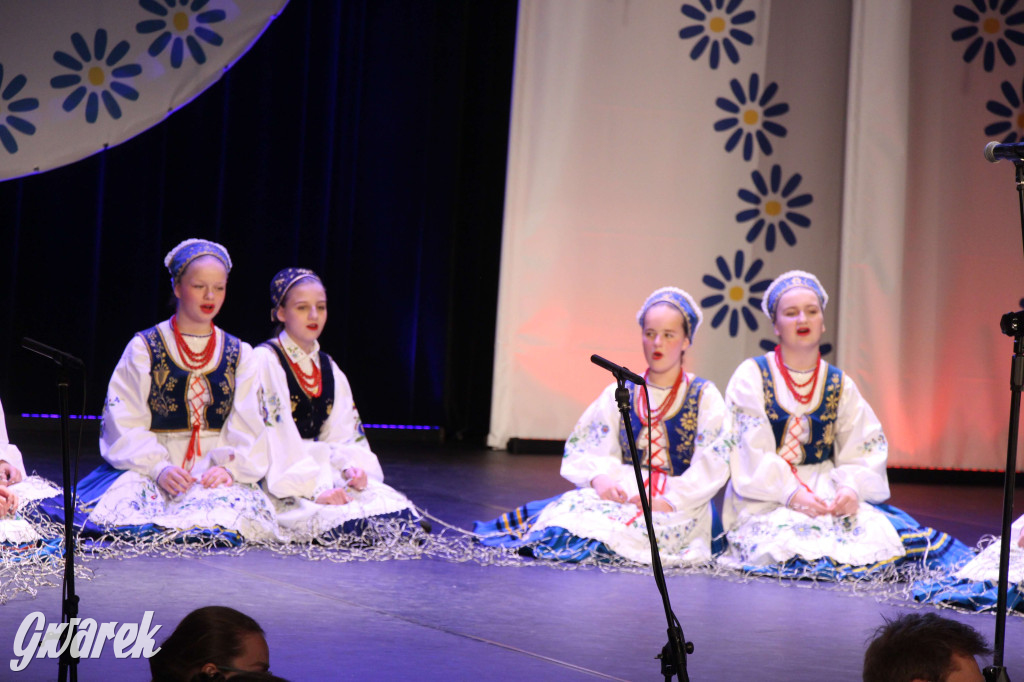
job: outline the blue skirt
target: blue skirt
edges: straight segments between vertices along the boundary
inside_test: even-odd
[[[872,506],[882,512],[896,529],[906,551],[905,555],[867,565],[857,566],[839,563],[826,557],[811,562],[797,557],[782,563],[766,566],[744,566],[742,570],[747,574],[773,577],[818,579],[831,581],[852,580],[867,580],[917,565],[932,570],[942,570],[952,573],[973,558],[975,552],[963,543],[944,532],[920,525],[914,518],[894,506],[886,504],[873,504]]]
[[[617,555],[604,543],[593,539],[580,537],[561,527],[553,526],[538,530],[532,530],[539,515],[548,505],[558,500],[561,494],[542,500],[529,502],[490,521],[474,523],[473,532],[482,536],[479,540],[483,545],[518,549],[520,554],[545,559],[569,562],[579,562],[591,558],[601,561],[612,561]],[[724,534],[720,515],[712,503],[712,554],[718,554],[725,550]]]
[[[111,527],[101,527],[88,520],[92,507],[124,472],[105,462],[77,482],[77,504],[74,511],[74,525],[80,528],[81,535],[87,537],[99,537],[105,535],[111,535],[127,540],[145,540],[162,533],[168,529],[152,524],[130,525]],[[242,537],[234,531],[221,528],[194,528],[187,531],[181,531],[176,538],[176,542],[212,544],[216,546],[235,547],[242,545]],[[65,516],[63,502],[52,502],[49,498],[40,503],[40,511],[58,522],[63,523]]]

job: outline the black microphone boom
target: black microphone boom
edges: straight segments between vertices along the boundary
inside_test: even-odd
[[[28,350],[54,361],[58,365],[67,368],[80,368],[84,367],[82,360],[76,357],[35,340],[25,336],[22,340],[22,347]]]
[[[626,368],[618,365],[607,360],[595,354],[591,356],[591,361],[595,364],[613,373],[618,378],[627,379],[635,384],[639,386],[646,385],[644,378],[632,372]]]
[[[1003,159],[1011,160],[1016,163],[1024,162],[1024,141],[1013,143],[998,143],[993,141],[988,143],[985,148],[984,153],[985,158],[990,162],[996,162]]]

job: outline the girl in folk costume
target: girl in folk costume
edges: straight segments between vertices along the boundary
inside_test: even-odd
[[[735,443],[723,515],[730,550],[719,559],[724,564],[772,574],[834,578],[870,576],[911,561],[923,561],[935,569],[961,563],[969,556],[969,549],[946,534],[922,527],[899,509],[882,504],[890,496],[886,472],[887,442],[880,423],[850,377],[821,359],[819,345],[824,329],[823,313],[829,298],[815,275],[800,271],[790,271],[773,280],[762,301],[762,309],[772,322],[780,343],[773,352],[744,361],[733,374],[726,391]]]
[[[137,334],[127,346],[111,378],[104,409],[99,449],[107,464],[79,483],[80,496],[91,523],[105,528],[126,528],[135,533],[153,529],[177,529],[198,537],[210,535],[229,542],[273,539],[277,527],[269,500],[256,484],[266,471],[266,462],[253,457],[250,446],[262,427],[256,419],[246,421],[255,408],[243,409],[247,401],[255,400],[252,390],[255,378],[250,346],[213,325],[224,300],[231,259],[223,246],[205,239],[188,239],[171,250],[165,259],[177,302],[173,317]]]
[[[914,582],[913,596],[918,601],[949,605],[977,611],[996,611],[999,594],[998,586],[1000,566],[1001,537],[983,538],[982,542],[988,542],[970,562],[952,573]],[[1007,570],[1008,586],[1006,597],[1006,609],[1024,612],[1024,515],[1013,522],[1010,533],[1011,539]]]
[[[683,370],[683,358],[703,317],[692,297],[681,289],[666,287],[651,293],[637,315],[648,369],[644,374],[650,396],[650,412],[643,389],[627,381],[632,407],[630,416],[642,465],[646,468],[645,489],[652,490],[651,508],[662,561],[666,566],[710,561],[714,509],[710,501],[729,476],[727,454],[715,444],[723,428],[725,405],[719,390],[709,381]],[[614,395],[617,385],[613,383],[586,409],[566,443],[560,473],[578,488],[553,499],[529,504],[490,523],[477,523],[475,531],[483,535],[485,544],[515,547],[530,545],[535,556],[566,560],[617,555],[635,562],[651,563],[651,550],[624,427]]]
[[[401,493],[384,483],[381,465],[367,442],[348,380],[331,357],[320,349],[318,339],[327,320],[327,296],[322,281],[312,270],[290,267],[276,274],[271,283],[272,319],[280,324],[279,334],[257,347],[254,352],[259,369],[258,403],[265,430],[256,447],[265,452],[269,463],[264,485],[274,499],[278,520],[285,534],[295,541],[308,541],[321,536],[361,531],[370,517],[399,514],[412,519],[412,503]]]
[[[3,408],[0,404],[0,558],[16,560],[33,553],[47,554],[60,543],[59,538],[53,538],[44,542],[37,530],[21,513],[28,503],[47,498],[58,499],[54,496],[62,491],[48,481],[37,476],[27,476],[20,449],[9,441]]]

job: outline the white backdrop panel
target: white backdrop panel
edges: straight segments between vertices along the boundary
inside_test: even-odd
[[[988,164],[981,154],[987,141],[1021,137],[1021,61],[1024,49],[1006,36],[1020,7],[1004,12],[1003,6],[980,13],[973,3],[919,0],[908,5],[871,0],[858,3],[851,60],[850,149],[844,222],[841,359],[883,419],[890,442],[890,465],[904,466],[999,469],[1005,468],[1012,340],[998,331],[1001,314],[1020,308],[1024,262],[1012,163]],[[992,45],[993,58],[986,69],[985,48],[969,62],[964,53],[975,38]],[[999,39],[1015,54],[1013,66],[998,53]],[[974,26],[974,39],[954,40],[954,32]],[[989,101],[1000,102],[1010,112],[1003,116],[989,109]],[[985,129],[1001,120],[1009,124],[997,134]],[[1006,98],[1004,87],[1016,92],[1016,104]],[[958,5],[978,18],[965,19]]]
[[[510,437],[562,439],[610,377],[588,361],[593,352],[642,371],[644,364],[634,313],[651,289],[670,284],[683,287],[702,302],[717,294],[724,299],[706,305],[706,319],[687,358],[688,367],[724,387],[733,368],[773,335],[758,311],[757,284],[793,266],[817,271],[831,290],[838,280],[838,248],[850,5],[803,0],[731,3],[525,0],[520,7],[497,332],[490,444],[502,448]],[[741,211],[754,208],[773,225],[793,211],[807,219],[808,227],[792,226],[794,244],[784,241],[777,230],[770,250],[765,229],[749,241],[745,238],[755,220],[737,220]],[[702,35],[719,45],[719,60],[712,69],[710,46],[697,56],[692,51]],[[733,117],[740,121],[726,130],[715,130],[715,123]],[[742,141],[729,152],[725,142],[738,130]],[[786,210],[786,203],[807,194],[811,201]],[[735,63],[723,52],[727,38],[736,50]],[[759,130],[770,142],[770,150],[755,144]],[[757,196],[753,204],[738,197],[743,188]],[[761,192],[751,175],[756,170],[767,186]],[[742,152],[746,136],[755,142],[749,156]],[[831,307],[826,319],[832,332],[837,308]],[[715,329],[711,320],[725,307],[725,317]],[[772,168],[778,165],[780,182],[771,187]],[[701,30],[700,36],[681,38],[682,30]],[[783,134],[772,134],[770,123],[784,127]]]

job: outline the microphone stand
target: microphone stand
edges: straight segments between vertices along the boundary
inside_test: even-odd
[[[1007,452],[1004,485],[999,571],[997,593],[996,623],[993,646],[993,665],[985,668],[983,672],[987,682],[1009,682],[1010,678],[1003,664],[1004,655],[1005,626],[1007,607],[1008,574],[1016,463],[1022,387],[1024,387],[1024,311],[1002,315],[1000,327],[1003,334],[1014,337],[1014,352],[1011,364],[1011,397]],[[1022,238],[1024,242],[1024,159],[1014,159],[1015,171],[1015,181],[1019,197]]]
[[[629,391],[625,386],[625,376],[633,377],[637,376],[625,368],[609,363],[598,356],[593,356],[592,361],[611,371],[615,377],[617,382],[615,397],[625,429],[652,553],[652,567],[654,576],[663,604],[667,621],[668,642],[657,657],[661,660],[661,671],[666,682],[670,681],[677,674],[680,682],[689,682],[686,666],[686,655],[694,652],[694,645],[690,642],[686,642],[681,626],[672,610],[654,528],[650,504],[646,494],[640,461],[630,416],[630,400]]]
[[[73,526],[74,514],[74,483],[71,479],[69,389],[69,368],[75,368],[84,371],[84,365],[80,359],[26,337],[22,342],[23,347],[55,362],[59,366],[57,383],[61,430],[65,549],[64,588],[62,604],[62,623],[69,623],[64,635],[67,639],[59,658],[59,680],[77,682],[78,657],[71,652],[71,644],[74,640],[78,618],[79,599],[75,592]]]

